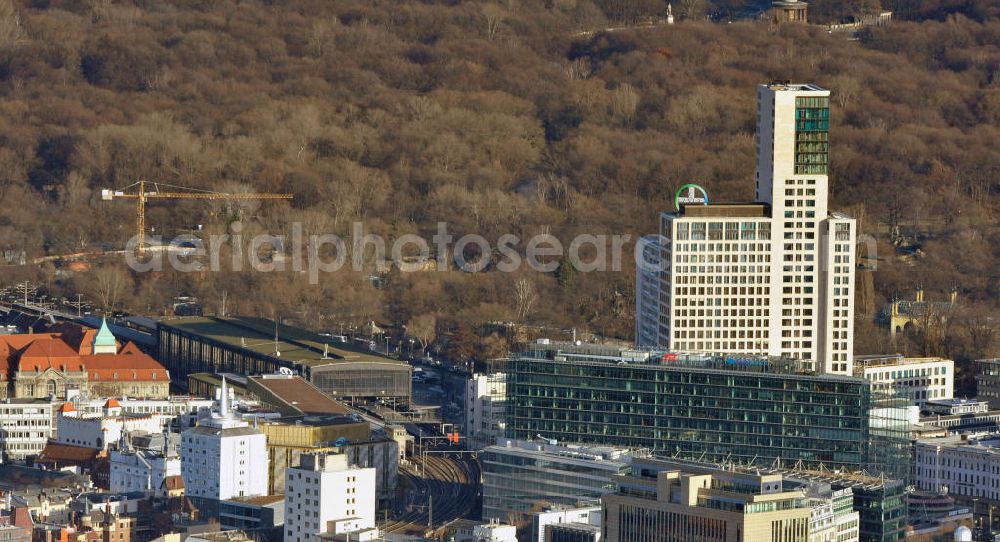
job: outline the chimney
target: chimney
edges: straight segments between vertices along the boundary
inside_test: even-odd
[[[924,300],[924,291],[922,287],[918,287],[918,288],[916,292],[916,301],[919,302],[923,302]]]

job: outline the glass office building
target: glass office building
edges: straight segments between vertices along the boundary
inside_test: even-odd
[[[873,392],[870,383],[862,378],[806,372],[799,361],[748,357],[726,357],[679,355],[648,351],[625,351],[594,345],[540,345],[508,362],[508,436],[516,438],[546,437],[563,441],[649,449],[654,455],[765,466],[793,466],[860,471],[903,479],[909,476],[908,425],[906,418],[906,400],[901,397]]]
[[[483,518],[488,520],[511,521],[511,516],[528,515],[546,506],[555,505],[576,506],[580,501],[597,498],[616,489],[612,477],[630,472],[630,458],[624,450],[608,447],[588,447],[573,445],[560,445],[536,439],[532,441],[504,441],[497,445],[488,447],[479,454],[483,477]]]

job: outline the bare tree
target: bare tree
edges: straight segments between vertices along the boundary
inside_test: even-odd
[[[613,115],[626,126],[631,124],[634,119],[636,113],[639,100],[639,95],[632,86],[627,83],[623,83],[613,92],[611,105]]]
[[[105,313],[112,311],[122,303],[124,296],[132,286],[132,280],[128,273],[116,266],[108,265],[93,269],[87,294],[96,299]]]
[[[484,4],[480,7],[486,20],[486,37],[490,40],[495,39],[506,16],[506,11],[500,6],[496,4]]]
[[[516,313],[519,322],[523,322],[531,312],[534,304],[538,298],[537,293],[532,283],[527,278],[519,278],[515,284],[515,293]]]
[[[406,323],[406,330],[407,334],[417,340],[420,345],[421,351],[423,354],[429,346],[434,342],[437,334],[437,318],[432,314],[424,314],[413,317]]]

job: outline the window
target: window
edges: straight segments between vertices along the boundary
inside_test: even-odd
[[[796,131],[795,154],[795,173],[811,173],[826,174],[828,159],[829,103],[828,97],[797,97],[796,102]]]

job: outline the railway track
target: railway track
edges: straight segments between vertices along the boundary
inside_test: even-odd
[[[428,535],[433,538],[441,534],[453,520],[473,515],[479,491],[480,474],[478,461],[467,457],[452,458],[440,456],[427,456],[423,458],[415,457],[413,466],[400,467],[401,483],[406,487],[405,491],[414,496],[418,503],[399,517],[381,527],[383,534],[397,533]],[[433,531],[428,527],[429,513],[433,514]]]

